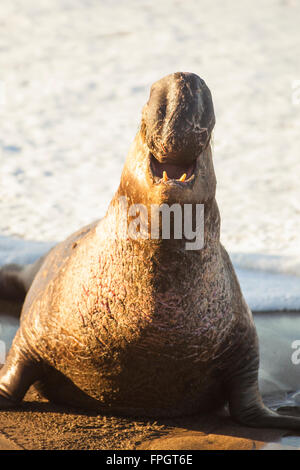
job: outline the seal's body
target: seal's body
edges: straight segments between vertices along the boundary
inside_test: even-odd
[[[253,426],[300,428],[300,418],[277,415],[263,406],[258,390],[258,343],[252,316],[244,300],[229,257],[219,241],[220,219],[215,197],[216,184],[209,140],[215,120],[210,93],[204,82],[194,74],[178,73],[166,77],[153,85],[150,98],[143,111],[142,124],[127,157],[119,188],[110,205],[104,219],[85,228],[58,245],[37,266],[15,273],[14,284],[22,286],[30,284],[27,277],[37,273],[24,302],[20,326],[5,365],[0,374],[0,408],[15,406],[33,383],[45,397],[54,402],[102,411],[111,411],[128,415],[173,416],[213,409],[228,402],[232,416],[239,422]],[[188,251],[185,238],[150,238],[150,228],[144,237],[131,237],[127,230],[131,204],[139,204],[150,211],[153,204],[204,205],[204,247]],[[8,279],[4,270],[0,279],[0,293]]]

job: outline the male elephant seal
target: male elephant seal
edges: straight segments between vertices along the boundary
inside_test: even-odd
[[[105,218],[79,231],[57,246],[36,266],[17,271],[4,269],[1,276],[2,290],[13,283],[12,293],[26,288],[34,277],[23,307],[20,326],[0,376],[0,409],[18,405],[32,384],[52,402],[96,410],[143,416],[174,416],[211,410],[228,402],[231,415],[238,422],[249,426],[300,429],[300,418],[279,415],[264,407],[258,388],[258,371],[259,361],[257,336],[251,313],[244,300],[230,260],[219,240],[220,219],[215,197],[216,183],[211,154],[210,139],[215,120],[210,91],[203,80],[191,73],[174,73],[160,80],[152,86],[149,100],[143,110],[141,126],[130,149],[121,178],[120,186],[109,207]],[[159,230],[159,238],[149,237],[149,226],[143,236],[129,236],[128,225],[137,208],[150,210],[155,205],[170,204],[204,205],[204,245],[199,249],[186,249],[187,236],[175,237],[175,216],[170,219],[174,229],[168,240]]]

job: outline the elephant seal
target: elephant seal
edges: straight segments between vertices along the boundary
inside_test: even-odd
[[[52,249],[45,259],[30,268],[3,270],[0,280],[2,287],[11,283],[24,289],[33,281],[26,296],[21,316],[21,324],[0,375],[0,409],[17,406],[32,383],[49,401],[98,411],[137,416],[169,417],[209,411],[228,403],[232,418],[239,423],[255,427],[275,427],[300,430],[300,418],[280,415],[264,407],[258,388],[258,342],[252,315],[244,299],[228,254],[220,243],[220,217],[215,198],[216,182],[213,165],[210,138],[215,121],[211,94],[204,81],[193,73],[175,73],[161,79],[152,86],[149,100],[143,109],[141,125],[127,157],[119,186],[104,218],[79,231]],[[187,249],[187,236],[177,237],[175,233],[175,212],[170,215],[171,236],[164,237],[160,226],[158,236],[150,238],[147,213],[138,223],[146,229],[140,237],[128,236],[129,219],[144,208],[163,205],[192,206],[193,227],[196,205],[204,206],[204,242],[200,249]]]

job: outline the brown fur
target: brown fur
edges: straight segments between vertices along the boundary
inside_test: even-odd
[[[44,261],[29,291],[24,304],[20,328],[15,339],[6,364],[0,374],[0,407],[10,406],[20,400],[33,382],[46,397],[55,402],[95,409],[135,415],[172,416],[212,409],[229,401],[232,416],[239,421],[254,426],[284,426],[299,429],[298,418],[280,417],[263,407],[257,387],[258,357],[257,337],[251,313],[244,300],[229,257],[220,243],[220,219],[215,197],[216,183],[209,140],[214,118],[210,93],[204,82],[194,74],[173,74],[155,84],[143,114],[141,127],[131,147],[122,173],[120,185],[103,220],[81,230],[53,249]],[[120,204],[120,197],[125,198],[128,204],[142,203],[149,209],[152,204],[204,204],[204,246],[201,250],[189,251],[185,249],[185,240],[142,239],[134,240],[126,235],[127,218]],[[151,171],[151,160],[154,152],[157,158],[181,166],[195,162],[194,176],[185,183],[156,181]],[[203,141],[199,139],[199,129],[205,127],[210,131]],[[164,155],[157,154],[160,142],[166,151]]]

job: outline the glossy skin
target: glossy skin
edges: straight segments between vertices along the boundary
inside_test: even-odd
[[[257,387],[258,359],[258,342],[251,313],[244,300],[229,257],[219,241],[220,219],[215,197],[216,183],[209,140],[214,121],[213,107],[209,90],[201,79],[193,74],[176,73],[164,78],[155,84],[142,116],[142,124],[129,152],[121,178],[120,186],[109,207],[105,218],[78,232],[53,249],[42,263],[30,268],[30,275],[18,272],[15,277],[22,285],[39,269],[25,300],[21,318],[21,325],[0,375],[0,408],[16,406],[32,383],[51,401],[105,412],[109,410],[120,414],[150,416],[174,416],[212,409],[228,402],[233,419],[251,426],[300,428],[299,418],[277,415],[263,406]],[[190,251],[185,249],[185,240],[143,239],[133,240],[127,234],[127,217],[121,206],[120,197],[126,198],[127,204],[142,203],[150,210],[151,204],[204,204],[204,247],[200,250]],[[165,181],[160,178],[164,168],[177,177]],[[188,175],[185,182],[178,181],[181,170]]]

